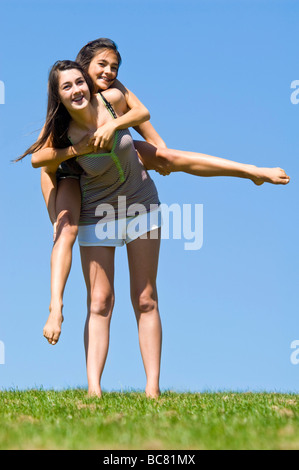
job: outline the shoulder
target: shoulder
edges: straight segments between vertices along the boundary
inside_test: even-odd
[[[127,109],[126,99],[124,95],[119,89],[115,88],[111,88],[102,92],[102,94],[111,104],[114,108],[120,112],[121,112],[125,113]]]

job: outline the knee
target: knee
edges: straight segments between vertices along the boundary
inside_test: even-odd
[[[131,294],[132,302],[134,309],[136,313],[150,313],[158,309],[158,303],[156,294],[154,290],[146,290],[141,292],[136,291]]]
[[[166,165],[172,164],[174,160],[174,158],[172,154],[168,148],[157,147],[156,155],[160,160],[162,162]]]
[[[156,153],[156,166],[155,170],[159,172],[159,173],[163,175],[167,175],[171,173],[173,171],[175,171],[175,159],[172,153],[166,148],[157,148]]]
[[[76,223],[74,221],[72,215],[69,211],[66,210],[61,212],[60,213],[57,218],[56,233],[56,240],[60,237],[74,242],[77,236],[78,232],[78,227]]]
[[[102,292],[95,295],[93,295],[91,299],[89,310],[90,315],[94,315],[104,317],[110,317],[112,313],[114,305],[114,296],[113,292],[108,292],[106,293]]]

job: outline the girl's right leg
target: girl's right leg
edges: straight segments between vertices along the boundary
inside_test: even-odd
[[[88,310],[84,333],[84,337],[86,360],[88,387],[88,394],[100,397],[102,393],[101,388],[101,379],[108,353],[111,317],[114,305],[114,265],[115,247],[80,247],[82,267],[87,289],[87,296]]]
[[[62,312],[63,306],[63,295],[65,287],[71,267],[72,259],[72,249],[77,236],[79,219],[81,207],[81,193],[79,180],[71,178],[65,178],[60,181],[58,185],[56,200],[56,210],[57,216],[56,235],[51,257],[51,289],[50,314],[46,323],[43,334],[47,339],[50,344],[55,345],[58,341],[61,331],[61,325],[63,321],[63,316]]]
[[[252,180],[257,186],[267,182],[274,184],[287,184],[290,180],[283,169],[279,168],[261,168],[254,165],[241,163],[221,158],[199,153],[183,151],[165,148],[157,148],[146,142],[134,141],[134,145],[140,156],[146,168],[149,170],[153,169],[164,175],[173,172],[183,172],[197,176],[205,177],[226,176],[243,178]]]

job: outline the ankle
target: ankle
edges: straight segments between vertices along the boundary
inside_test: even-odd
[[[158,398],[160,395],[161,394],[159,386],[148,386],[147,384],[145,391],[147,397],[150,398]]]
[[[94,387],[90,386],[92,387],[88,387],[88,396],[92,397],[96,397],[101,398],[102,396],[102,391],[100,387]]]
[[[63,305],[62,299],[61,301],[57,301],[53,302],[53,301],[50,303],[49,310],[51,314],[55,314],[62,315]]]
[[[244,173],[247,178],[252,179],[252,177],[258,177],[259,175],[259,169],[257,166],[249,164],[245,164],[244,167]]]

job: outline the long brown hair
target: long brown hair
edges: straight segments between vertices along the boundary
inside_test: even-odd
[[[68,60],[61,61],[57,61],[52,67],[49,74],[48,85],[48,100],[46,120],[42,134],[39,139],[24,152],[15,162],[22,160],[26,156],[40,150],[50,137],[53,148],[67,148],[70,144],[67,134],[71,118],[67,110],[60,100],[59,93],[59,72],[74,69],[76,69],[80,71],[88,86],[91,97],[94,91],[94,87],[91,79],[80,64],[76,62]]]

